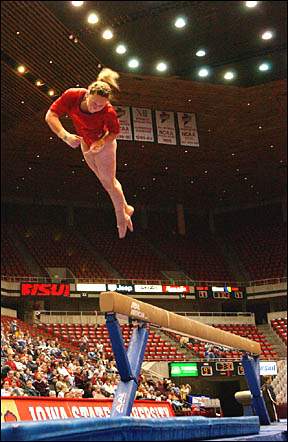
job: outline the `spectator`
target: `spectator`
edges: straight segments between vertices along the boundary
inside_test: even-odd
[[[84,391],[81,389],[78,389],[74,390],[74,398],[79,399],[81,399],[83,397]]]
[[[11,387],[8,381],[4,381],[2,385],[1,392],[1,397],[4,396],[9,396],[11,395],[11,391],[12,391]]]
[[[54,390],[50,390],[49,393],[49,397],[58,397],[56,395],[56,391]]]
[[[29,380],[27,381],[26,382],[26,386],[23,391],[24,391],[24,395],[29,396],[40,396],[40,394],[35,388],[32,384],[32,382],[33,381]]]
[[[82,351],[85,351],[88,341],[88,339],[86,335],[83,335],[81,339],[80,340],[80,344],[79,346]]]
[[[64,381],[64,376],[61,374],[59,374],[58,377],[58,379],[55,386],[56,388],[56,392],[59,393],[64,385],[67,390],[67,385]]]
[[[9,383],[10,388],[11,386],[12,378],[14,377],[15,371],[14,371],[10,369],[8,372],[7,377],[5,377],[3,381],[6,382],[4,381],[8,381]]]
[[[17,386],[17,382],[16,378],[13,378],[11,384],[11,392],[16,393],[17,396],[23,396],[24,392],[25,391],[21,388]]]
[[[20,360],[20,358],[18,354],[15,354],[14,359],[14,365],[16,366],[16,370],[22,372],[26,369],[26,365],[24,364]]]
[[[93,398],[98,399],[103,399],[107,397],[101,392],[101,389],[99,385],[95,385],[94,387],[93,385],[92,392]]]
[[[68,389],[66,385],[62,385],[60,391],[58,393],[58,397],[60,398],[64,398],[65,393],[69,392],[68,391]]]
[[[114,395],[114,388],[112,384],[111,385],[111,381],[110,378],[107,378],[103,385],[103,388],[106,393],[108,397],[113,397]]]
[[[48,383],[45,379],[41,373],[38,373],[37,372],[35,381],[33,383],[33,387],[40,393],[40,397],[41,396],[47,397],[49,394],[49,388]]]
[[[93,389],[93,385],[91,381],[89,381],[89,383],[88,381],[84,390],[83,398],[93,398],[93,394],[92,393]]]
[[[8,365],[11,369],[12,370],[17,371],[17,367],[14,361],[13,355],[9,354],[7,358],[7,360],[5,364],[6,365]]]
[[[74,375],[74,383],[77,388],[82,389],[84,390],[85,386],[86,383],[88,379],[84,376],[82,375],[82,371],[81,367],[78,367]]]

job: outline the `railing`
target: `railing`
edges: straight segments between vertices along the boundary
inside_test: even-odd
[[[243,316],[248,317],[252,317],[255,315],[250,312],[194,312],[196,311],[190,312],[181,312],[175,311],[174,313],[184,316],[190,316],[222,317],[232,316],[236,317]],[[95,311],[54,311],[38,310],[42,315],[51,316],[81,316],[79,317],[86,316],[96,316]],[[104,314],[97,312],[97,316],[104,316]]]
[[[130,279],[116,279],[84,278],[67,278],[63,279],[59,278],[42,277],[32,276],[13,276],[1,275],[1,281],[12,282],[16,283],[25,282],[48,283],[60,283],[60,282],[69,284],[88,283],[117,284],[159,285],[174,285],[197,286],[227,286],[250,287],[254,286],[287,283],[287,276],[283,277],[265,279],[250,281],[235,281],[221,280],[223,281],[215,280],[191,280],[193,279],[185,280],[164,280]]]

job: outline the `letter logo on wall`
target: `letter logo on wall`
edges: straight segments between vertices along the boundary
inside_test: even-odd
[[[57,283],[49,284],[27,283],[21,283],[21,289],[20,294],[23,296],[59,296],[70,296],[70,285],[68,284],[61,284],[63,283],[55,284]]]

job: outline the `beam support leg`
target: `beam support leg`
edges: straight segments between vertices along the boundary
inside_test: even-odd
[[[260,383],[260,355],[254,356],[253,355],[253,359],[249,359],[248,355],[245,353],[243,353],[242,358],[242,363],[244,370],[247,382],[252,396],[252,400],[255,412],[259,417],[260,425],[270,425],[270,420],[263,397],[261,392]]]
[[[115,315],[116,314],[106,314],[106,323],[118,371],[121,379],[117,387],[115,394],[111,412],[111,417],[118,416],[130,416],[138,386],[138,381],[146,348],[149,331],[143,326],[139,326],[133,330],[128,349],[126,354],[124,342],[119,323]]]

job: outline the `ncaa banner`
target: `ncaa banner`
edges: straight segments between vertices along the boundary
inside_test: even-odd
[[[134,141],[143,141],[154,142],[153,126],[152,121],[152,113],[150,109],[136,108],[133,107],[132,110],[133,117],[134,135]]]
[[[120,132],[117,137],[118,140],[133,140],[132,133],[132,129],[130,112],[130,108],[126,106],[114,106],[116,113],[120,123]]]
[[[195,113],[191,113],[177,112],[178,119],[178,123],[180,135],[180,144],[186,146],[200,147],[199,146],[199,141],[197,128],[196,121],[196,115]]]
[[[176,133],[174,117],[174,112],[159,111],[155,110],[156,117],[156,121],[157,133],[158,143],[161,144],[165,144],[176,145]]]

